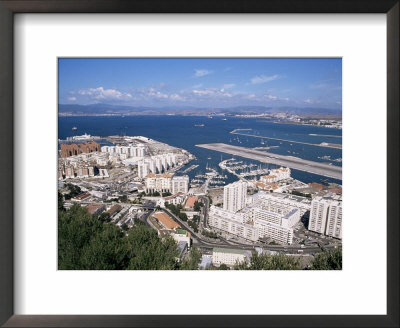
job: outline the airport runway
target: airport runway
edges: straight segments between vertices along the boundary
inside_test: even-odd
[[[230,145],[222,143],[215,143],[211,144],[200,144],[195,146],[212,150],[255,160],[265,163],[269,163],[286,167],[327,177],[342,180],[342,167],[323,163],[306,160],[297,157],[274,154],[275,153],[266,152],[244,147]]]
[[[329,143],[325,142],[318,144],[289,140],[277,138],[255,135],[241,132],[237,130],[234,130],[230,132],[231,134],[258,138],[272,140],[285,142],[290,143],[300,144],[312,146],[330,148],[338,149],[342,149],[342,145],[340,144]],[[319,135],[315,134],[314,136],[322,136],[324,135]]]

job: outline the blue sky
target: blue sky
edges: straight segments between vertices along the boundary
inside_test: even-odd
[[[60,58],[59,63],[59,104],[86,104],[103,103],[107,104],[154,107],[178,106],[213,107],[230,107],[252,105],[258,105],[272,107],[308,107],[342,109],[342,66],[341,59],[333,58],[307,59],[275,59],[271,58],[261,59],[139,59],[132,58],[120,59],[94,59]]]

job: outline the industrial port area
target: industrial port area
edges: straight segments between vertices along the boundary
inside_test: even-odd
[[[198,169],[199,165],[192,162],[197,158],[187,151],[143,136],[116,136],[96,137],[85,134],[59,141],[58,176],[58,188],[66,211],[75,205],[86,208],[87,212],[95,217],[102,218],[126,232],[142,224],[155,231],[161,239],[168,235],[176,242],[180,261],[189,257],[192,249],[197,249],[201,255],[196,268],[205,269],[224,267],[232,268],[236,265],[250,262],[255,253],[271,255],[282,254],[300,259],[305,268],[319,252],[341,249],[342,229],[342,185],[332,184],[305,183],[291,177],[291,170],[298,170],[336,179],[342,180],[341,167],[263,151],[220,143],[196,145],[202,148],[231,155],[229,159],[221,160],[217,168],[206,165],[205,172],[198,172],[190,178],[188,174]],[[260,163],[243,163],[243,157]],[[271,169],[264,163],[274,164],[278,168]],[[228,182],[228,176],[236,178],[236,182]]]

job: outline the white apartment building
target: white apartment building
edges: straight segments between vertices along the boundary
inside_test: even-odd
[[[247,205],[255,206],[257,202],[261,205],[257,205],[266,210],[279,213],[285,213],[295,208],[300,209],[300,217],[304,215],[308,211],[310,211],[311,207],[311,199],[304,197],[299,196],[285,193],[272,193],[261,191],[247,198]]]
[[[157,171],[156,164],[154,160],[150,159],[147,161],[149,165],[149,169],[151,173],[156,173]]]
[[[138,164],[138,177],[142,179],[143,178],[147,176],[150,172],[150,168],[149,163],[144,161],[140,161]]]
[[[326,235],[330,236],[335,238],[342,239],[342,203],[338,201],[333,201],[330,205],[330,206],[327,223],[326,232],[325,230]]]
[[[333,197],[325,197],[317,196],[312,201],[308,229],[312,231],[327,235],[335,238],[342,239],[342,209],[341,198],[339,197],[331,198]]]
[[[290,168],[281,167],[277,169],[271,169],[269,173],[277,177],[277,181],[288,179],[291,177],[291,172]]]
[[[224,186],[224,194],[223,207],[224,209],[232,212],[236,212],[246,206],[247,188],[247,182],[238,181],[231,184]]]
[[[297,209],[293,209],[284,214],[265,210],[260,208],[251,208],[251,219],[254,224],[254,227],[258,229],[258,239],[265,238],[269,238],[272,240],[282,244],[292,244],[293,240],[293,231],[292,227],[297,224],[300,220],[300,211]]]
[[[293,230],[289,224],[297,223],[300,218],[298,209],[294,209],[290,212],[285,215],[280,214],[271,212],[256,208],[253,212],[253,217],[254,227],[258,229],[258,238],[269,238],[272,240],[282,244],[292,244],[293,240]]]
[[[171,186],[172,174],[163,174],[157,175],[159,174],[149,173],[145,178],[146,192],[168,192],[171,190]]]
[[[249,261],[251,257],[251,252],[249,251],[237,249],[219,248],[213,248],[212,261],[213,265],[219,266],[222,264],[224,264],[228,266],[232,266],[238,263],[246,261],[246,260]]]
[[[171,196],[164,197],[164,201],[169,203],[170,204],[176,205],[184,203],[185,197],[182,193],[178,193]]]
[[[234,212],[214,206],[211,206],[209,213],[209,226],[219,229],[248,240],[255,241],[262,238],[267,238],[282,244],[292,244],[293,240],[293,231],[292,227],[296,225],[300,220],[300,209],[293,207],[289,208],[285,208],[281,206],[267,206],[268,204],[264,206],[263,201],[253,202],[252,206],[245,208],[239,212]]]
[[[286,244],[291,245],[293,241],[293,229],[281,226],[276,224],[261,220],[257,220],[255,223],[255,227],[258,228],[258,234],[259,239],[264,238],[270,239],[281,244]]]
[[[189,176],[187,175],[183,175],[185,176],[175,176],[172,178],[171,185],[172,188],[171,193],[174,195],[178,193],[182,193],[185,194],[188,192],[189,186]]]
[[[297,224],[300,220],[300,211],[297,209],[292,209],[283,213],[281,211],[277,212],[272,209],[266,210],[257,206],[256,208],[252,208],[251,215],[252,213],[252,219],[256,221],[257,220],[263,220],[287,228],[291,228]]]
[[[219,229],[240,237],[249,240],[253,241],[257,241],[259,237],[258,234],[258,230],[255,228],[253,223],[248,221],[243,213],[237,213],[226,210],[215,206],[211,206],[209,212],[209,218],[208,222],[211,227]]]
[[[153,157],[152,160],[154,161],[156,169],[157,169],[158,173],[162,173],[163,171],[163,169],[161,159],[160,157]]]
[[[156,192],[154,191],[163,192],[171,192],[172,194],[183,193],[188,193],[189,178],[187,175],[183,176],[175,176],[171,173],[158,174],[150,173],[145,178],[145,183],[147,192]]]
[[[142,158],[145,156],[146,152],[144,144],[140,144],[134,145],[131,144],[127,146],[120,145],[112,146],[102,146],[101,148],[101,152],[106,153],[113,154],[124,155],[126,156],[121,156],[121,159],[125,159],[135,157]]]
[[[176,165],[176,155],[172,153],[168,153],[166,154],[159,155],[148,157],[143,159],[138,162],[138,178],[142,178],[146,177],[149,173],[161,174]]]
[[[290,168],[289,168],[279,167],[281,168],[269,170],[269,174],[260,178],[260,181],[264,183],[270,183],[277,182],[281,180],[289,179],[291,176],[291,172]]]
[[[322,198],[324,197],[315,197],[312,202],[310,215],[308,227],[309,230],[320,233],[320,234],[324,234],[326,229],[326,223],[328,214],[329,206],[330,201],[327,199]]]
[[[99,176],[101,177],[105,177],[105,178],[109,177],[109,175],[107,169],[99,169]]]

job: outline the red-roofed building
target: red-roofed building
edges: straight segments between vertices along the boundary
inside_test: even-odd
[[[71,201],[77,202],[81,202],[85,200],[88,200],[91,196],[91,194],[87,192],[80,194],[71,199]]]
[[[105,210],[105,206],[102,204],[89,204],[87,207],[88,213],[94,215],[99,214]]]

